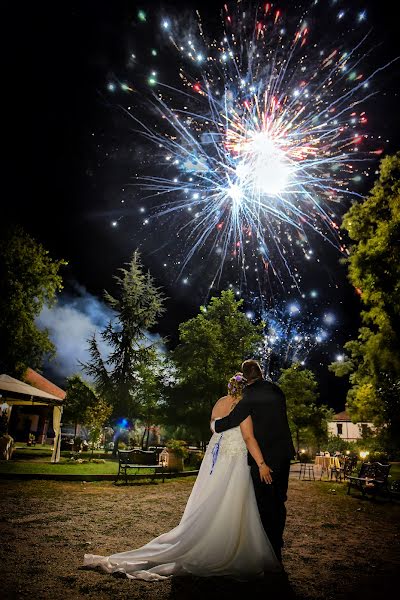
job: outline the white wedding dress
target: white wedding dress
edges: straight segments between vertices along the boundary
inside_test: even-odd
[[[280,567],[261,523],[247,460],[247,451],[239,426],[223,433],[212,436],[203,460],[198,475],[179,525],[170,531],[159,536],[140,548],[107,556],[85,554],[84,565],[88,567],[99,567],[109,573],[122,573],[130,578],[151,581],[164,579],[173,575],[227,576],[241,580],[262,576],[264,572],[279,571]],[[215,445],[220,441],[219,448]]]

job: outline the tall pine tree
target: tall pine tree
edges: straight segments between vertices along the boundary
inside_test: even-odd
[[[164,311],[164,296],[149,273],[144,272],[139,253],[136,250],[126,268],[119,269],[120,274],[115,277],[119,294],[115,297],[105,291],[105,300],[116,313],[115,319],[111,321],[100,335],[102,339],[111,349],[107,358],[102,357],[95,334],[89,341],[90,360],[83,365],[84,371],[93,378],[97,392],[113,406],[113,420],[136,417],[141,411],[135,391],[138,383],[138,375],[142,366],[152,362],[154,354],[154,343],[149,339],[148,332],[157,322],[158,318]]]

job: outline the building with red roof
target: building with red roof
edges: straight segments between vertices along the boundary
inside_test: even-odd
[[[29,367],[24,374],[24,380],[31,385],[41,390],[56,396],[63,400],[65,400],[66,392],[56,385]]]

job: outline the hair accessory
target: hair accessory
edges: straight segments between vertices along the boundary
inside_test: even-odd
[[[235,375],[229,380],[228,385],[228,390],[229,394],[233,396],[237,396],[240,395],[247,382],[247,381],[241,373],[238,373]]]

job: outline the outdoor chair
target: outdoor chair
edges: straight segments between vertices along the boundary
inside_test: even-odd
[[[341,483],[342,479],[342,471],[343,473],[344,466],[341,459],[340,458],[338,459],[340,464],[338,467],[335,463],[330,468],[330,480],[332,480],[335,476],[336,482],[340,481]]]
[[[301,459],[300,460],[300,461],[299,479],[311,481],[311,480],[315,480],[314,467],[315,466],[311,463],[306,462]]]

